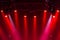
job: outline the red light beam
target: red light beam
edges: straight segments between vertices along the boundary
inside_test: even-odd
[[[25,14],[24,19],[24,39],[27,40],[29,39],[27,38],[28,36],[28,32],[27,21],[27,16]]]
[[[2,38],[2,40],[8,40],[1,27],[0,28],[0,35]]]
[[[36,16],[34,16],[33,23],[33,40],[36,40],[37,36],[36,38],[36,30],[37,26],[36,28],[37,24],[36,20],[37,20]]]
[[[17,10],[14,10],[14,12],[15,24],[18,31],[19,29],[19,24],[18,15]]]
[[[42,30],[44,30],[46,22],[47,10],[44,10],[43,20],[42,25]]]
[[[19,34],[16,29],[14,24],[10,15],[9,14],[9,18],[11,25],[10,23],[11,27],[10,28],[13,36],[15,40],[20,40],[20,38]]]

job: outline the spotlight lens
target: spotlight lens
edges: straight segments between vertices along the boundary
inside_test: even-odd
[[[9,16],[5,15],[6,18]]]
[[[17,12],[17,10],[14,10],[14,12]]]
[[[47,12],[47,10],[44,10],[44,12]]]
[[[26,15],[23,17],[28,17]]]
[[[55,16],[52,17],[55,18]]]
[[[36,18],[36,16],[33,17]]]
[[[59,12],[59,10],[56,11]]]
[[[0,11],[3,12],[3,10]]]

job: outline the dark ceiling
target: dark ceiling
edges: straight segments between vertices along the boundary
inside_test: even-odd
[[[53,6],[57,8],[55,9],[60,9],[60,4],[59,6],[60,2],[59,4],[60,0],[52,0],[54,1],[50,0],[0,0],[0,9],[8,9],[6,8],[10,9],[8,8],[15,9],[49,9],[46,7]]]

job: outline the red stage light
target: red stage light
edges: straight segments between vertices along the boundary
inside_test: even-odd
[[[17,12],[17,10],[14,10],[14,12]]]
[[[28,16],[24,15],[24,40],[27,40],[28,36],[28,28],[27,25],[28,27],[27,23],[28,19],[27,21],[27,17]]]
[[[36,16],[33,17],[36,18]]]
[[[36,40],[36,35],[37,37],[36,32],[37,28],[36,30],[37,26],[37,18],[36,17],[38,16],[34,16],[33,19],[33,34],[32,32],[33,36],[32,35],[33,39],[34,40]]]
[[[23,17],[28,17],[26,15]]]
[[[42,27],[42,32],[44,30],[46,23],[47,14],[47,10],[44,10],[43,15]]]
[[[6,18],[9,16],[5,15]]]
[[[47,10],[44,10],[44,12],[47,12]]]
[[[52,17],[55,18],[55,16]]]
[[[0,11],[3,12],[3,10]]]
[[[59,10],[56,11],[59,12]]]

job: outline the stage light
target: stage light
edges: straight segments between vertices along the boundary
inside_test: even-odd
[[[47,14],[47,10],[44,10],[43,15],[42,27],[42,32],[44,29],[46,24]]]
[[[28,16],[25,15],[24,17],[26,18]]]
[[[52,20],[51,22],[52,18],[52,15],[50,15],[50,16],[45,29],[44,30],[40,39],[41,40],[47,40],[49,35],[50,35],[50,30],[51,24]]]
[[[36,16],[33,17],[36,18]]]
[[[33,18],[33,34],[32,32],[33,36],[32,35],[33,39],[34,40],[36,40],[36,35],[37,37],[36,32],[37,28],[36,30],[37,26],[37,19],[35,15]]]
[[[47,10],[44,10],[44,12],[47,12]]]
[[[59,10],[56,11],[59,12]]]
[[[0,11],[3,12],[3,10]]]
[[[17,12],[17,10],[14,10],[14,12]]]
[[[28,16],[24,15],[24,40],[27,40],[28,36],[28,26],[27,23],[28,25],[27,21],[28,23],[27,17]]]
[[[55,16],[52,17],[55,18]]]
[[[5,15],[6,18],[9,16]]]

